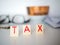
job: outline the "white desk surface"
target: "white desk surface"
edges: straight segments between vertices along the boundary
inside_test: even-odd
[[[50,26],[43,23],[44,25],[44,34],[42,35],[36,35],[35,31],[35,29],[36,31],[35,26],[33,22],[33,26],[31,22],[31,35],[27,37],[23,35],[23,31],[22,33],[23,29],[22,27],[24,24],[19,25],[20,29],[19,30],[20,33],[18,38],[11,38],[9,34],[10,32],[10,30],[8,29],[0,29],[0,45],[60,45],[60,28],[56,29],[51,27]],[[5,26],[8,26],[6,23]],[[2,25],[0,25],[0,26],[4,26]]]

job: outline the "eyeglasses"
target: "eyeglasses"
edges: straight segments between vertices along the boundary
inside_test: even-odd
[[[15,15],[15,16],[14,15],[11,21],[9,15],[0,15],[0,24],[7,24],[7,23],[16,23],[16,24],[22,24],[22,23],[26,23],[30,21],[30,18],[28,16],[26,18],[23,16],[22,15]],[[27,18],[27,19],[26,19]]]

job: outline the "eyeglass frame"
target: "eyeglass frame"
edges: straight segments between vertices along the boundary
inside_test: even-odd
[[[5,24],[10,23],[21,24],[26,23],[30,21],[30,19],[26,21],[25,22],[25,17],[22,15],[14,15],[11,21],[9,15],[0,15],[0,18],[2,16],[6,16],[6,18],[4,20],[7,18],[8,18],[8,22],[6,23],[0,22],[0,24]],[[14,20],[14,18],[17,16],[23,17],[24,21],[23,23],[15,23]]]

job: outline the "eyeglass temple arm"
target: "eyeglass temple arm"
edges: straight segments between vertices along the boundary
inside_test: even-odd
[[[0,24],[4,22],[6,20],[4,19],[0,21]]]

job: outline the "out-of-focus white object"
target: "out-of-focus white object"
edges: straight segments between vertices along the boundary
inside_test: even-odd
[[[31,18],[31,25],[33,23],[34,24],[38,24],[42,23],[44,19],[46,16],[30,16]]]
[[[60,16],[47,16],[45,20],[43,21],[55,28],[60,27]]]

